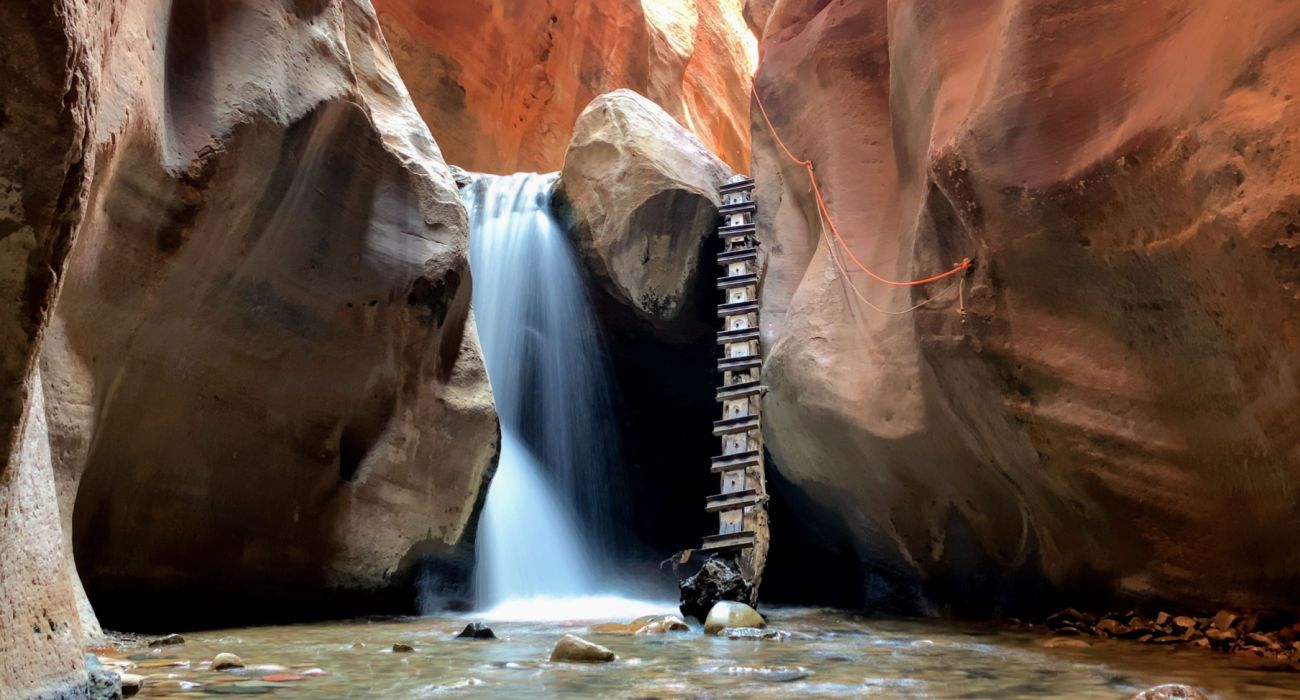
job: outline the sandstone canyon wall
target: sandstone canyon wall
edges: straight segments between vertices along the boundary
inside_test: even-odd
[[[375,5],[396,61],[418,107],[441,146],[448,162],[473,170],[502,173],[523,170],[558,170],[576,118],[595,96],[619,88],[631,88],[659,104],[737,170],[749,171],[749,125],[746,117],[755,40],[745,24],[740,0],[575,0],[427,2],[423,0],[375,0]]]
[[[1087,591],[1188,604],[1297,607],[1300,554],[1290,536],[1300,498],[1300,286],[1300,150],[1296,146],[1300,8],[1293,3],[1163,0],[841,2],[778,0],[751,4],[751,21],[765,28],[756,89],[793,152],[813,160],[833,216],[856,256],[885,276],[903,280],[939,273],[968,255],[977,261],[970,275],[922,287],[896,288],[851,272],[859,300],[830,260],[802,170],[785,159],[755,115],[754,143],[767,270],[763,294],[766,377],[765,431],[774,460],[799,495],[825,507],[868,572],[860,592],[870,603],[902,598],[975,608],[1033,604],[1016,596],[1033,590]]]
[[[135,0],[95,3],[63,1],[0,10],[8,33],[0,62],[0,172],[5,200],[0,215],[4,340],[6,465],[0,475],[3,608],[21,623],[0,625],[0,694],[8,698],[85,682],[75,580],[66,552],[73,546],[87,588],[100,611],[134,626],[232,623],[347,610],[346,600],[401,588],[430,565],[465,566],[478,502],[497,450],[496,419],[471,317],[465,214],[447,168],[396,72],[370,5],[362,0],[247,2]],[[51,314],[53,281],[60,272],[61,292]],[[98,629],[86,606],[86,631]]]
[[[0,46],[0,612],[0,698],[84,694],[88,681],[69,550],[65,550],[47,434],[41,381],[36,371],[40,340],[46,329],[76,223],[82,209],[92,155],[87,144],[97,88],[96,64],[102,47],[95,32],[87,31],[91,11],[81,3],[0,3],[0,25],[5,27],[5,40]]]

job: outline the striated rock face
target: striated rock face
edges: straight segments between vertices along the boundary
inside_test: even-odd
[[[778,153],[755,116],[755,157],[768,271],[763,293],[767,365],[766,436],[775,461],[800,492],[836,515],[859,556],[880,565],[866,586],[868,597],[911,596],[888,582],[919,583],[921,596],[978,605],[1017,603],[1017,582],[1188,602],[1296,606],[1300,553],[1289,540],[1300,489],[1300,302],[1300,216],[1296,84],[1300,7],[1279,3],[1012,0],[994,3],[833,3],[781,0],[768,16],[757,88],[791,150],[814,161],[832,213],[855,255],[889,278],[930,276],[971,255],[977,264],[960,291],[953,280],[919,288],[896,288],[851,275],[867,302],[894,312],[933,298],[913,314],[880,314],[850,292],[828,256],[802,172]]]
[[[471,318],[465,215],[447,167],[394,69],[369,3],[354,0],[233,3],[118,1],[79,15],[74,3],[55,11],[85,22],[61,27],[67,36],[98,51],[79,125],[85,128],[86,176],[64,178],[75,241],[40,357],[58,505],[91,599],[105,621],[140,627],[261,621],[346,610],[349,601],[394,591],[407,606],[414,577],[463,574],[479,498],[497,447],[496,420]],[[46,27],[35,21],[20,40],[40,44]],[[48,228],[53,208],[21,210],[41,213]],[[40,114],[59,114],[57,100]]]
[[[101,48],[95,33],[87,31],[93,12],[81,3],[0,3],[0,26],[5,27],[5,39],[0,45],[0,612],[0,698],[85,696],[88,680],[70,558],[64,545],[47,433],[42,387],[36,368],[39,347],[82,204],[93,153],[86,147],[97,78],[94,73]]]
[[[619,88],[631,88],[655,101],[737,169],[749,170],[749,130],[746,118],[755,42],[742,17],[740,0],[550,0],[546,2],[377,0],[375,4],[396,61],[418,107],[449,161],[472,170],[495,172],[559,169],[577,116],[595,96]]]
[[[717,224],[718,189],[732,174],[728,168],[658,106],[630,90],[621,90],[597,97],[578,119],[557,187],[557,198],[583,260],[601,288],[619,302],[631,306],[642,320],[663,328],[682,320],[683,312],[689,309],[700,273],[711,267],[706,260],[701,266],[701,252]]]

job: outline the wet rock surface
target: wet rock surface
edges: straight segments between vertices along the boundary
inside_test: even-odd
[[[185,644],[185,640],[183,636],[178,634],[171,634],[150,640],[146,645],[153,647],[166,646],[181,645]]]
[[[731,601],[718,601],[709,611],[704,622],[704,633],[709,634],[717,634],[728,628],[761,628],[766,627],[766,621],[759,613],[747,604]]]
[[[89,681],[87,691],[88,700],[120,700],[123,696],[122,680],[117,673],[101,664],[95,655],[91,654],[87,656],[87,668]]]
[[[607,648],[567,633],[552,649],[549,660],[553,662],[592,663],[603,663],[615,661],[615,653]]]
[[[482,622],[473,622],[468,624],[456,637],[462,639],[485,640],[495,639],[496,636],[492,629]]]
[[[631,635],[651,635],[664,634],[670,632],[685,632],[690,630],[689,625],[682,619],[674,615],[647,615],[636,619],[629,623],[603,623],[595,625],[591,628],[593,633],[604,634]]]
[[[681,611],[684,616],[691,617],[703,622],[716,604],[720,601],[734,601],[748,604],[753,598],[753,589],[734,565],[719,559],[710,559],[703,564],[700,570],[680,583]]]
[[[1209,700],[1208,696],[1199,690],[1185,685],[1162,685],[1142,692],[1134,696],[1132,700]]]
[[[222,652],[213,657],[211,664],[211,668],[216,671],[231,669],[239,669],[244,667],[244,663],[240,657],[232,653]],[[395,651],[397,645],[393,645]]]
[[[755,627],[726,627],[716,633],[719,637],[736,640],[761,641],[787,641],[794,636],[785,630],[766,629]]]

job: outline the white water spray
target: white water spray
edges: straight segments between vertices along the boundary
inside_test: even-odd
[[[518,174],[509,176],[480,176],[464,193],[471,220],[470,258],[473,276],[475,317],[501,424],[502,442],[498,469],[489,488],[478,531],[476,584],[478,597],[488,619],[557,619],[609,617],[663,610],[661,606],[634,603],[614,595],[599,545],[612,526],[616,502],[607,477],[616,455],[609,438],[614,429],[604,361],[579,268],[564,233],[549,213],[549,194],[555,175]]]

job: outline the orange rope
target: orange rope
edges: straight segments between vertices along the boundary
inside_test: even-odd
[[[798,158],[783,141],[771,121],[755,86],[753,90],[754,97],[761,114],[775,141],[791,161],[803,167],[806,171],[816,200],[820,215],[828,225],[840,247],[857,268],[878,281],[887,284],[897,286],[918,286],[934,282],[960,273],[970,268],[972,264],[970,258],[965,258],[960,262],[953,265],[952,269],[926,278],[908,281],[899,281],[886,278],[876,273],[863,264],[850,249],[834,223],[824,199],[814,172],[812,161]]]

